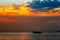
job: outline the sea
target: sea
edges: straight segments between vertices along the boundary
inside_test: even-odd
[[[0,32],[0,40],[60,40],[60,31],[59,33],[55,32],[57,33],[38,33],[26,32],[5,32],[7,33],[3,32],[4,33]]]

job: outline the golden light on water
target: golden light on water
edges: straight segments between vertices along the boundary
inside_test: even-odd
[[[52,10],[51,10],[47,12],[36,12],[38,13],[30,11],[34,9],[27,7],[25,7],[29,4],[23,4],[19,5],[19,8],[17,9],[13,6],[15,5],[11,5],[4,7],[0,7],[0,16],[50,16],[48,17],[56,16],[60,16],[59,12],[60,14],[60,8],[56,8],[53,10],[59,10],[56,12],[52,12]]]

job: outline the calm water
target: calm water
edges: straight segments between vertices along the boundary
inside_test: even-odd
[[[19,33],[0,33],[0,40],[60,40],[60,33],[32,33],[23,32]]]

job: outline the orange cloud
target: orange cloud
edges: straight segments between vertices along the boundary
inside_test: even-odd
[[[17,5],[13,4],[5,7],[0,7],[0,16],[34,16],[32,17],[38,16],[42,17],[46,16],[50,17],[55,16],[60,16],[59,12],[60,14],[60,8],[56,8],[53,10],[59,10],[56,12],[54,12],[51,10],[47,12],[36,12],[38,13],[34,12],[32,12],[30,11],[34,9],[27,7],[25,7],[29,4],[25,4]],[[17,6],[19,6],[17,10],[15,7]]]

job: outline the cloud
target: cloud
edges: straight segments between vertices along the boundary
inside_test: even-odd
[[[48,11],[53,9],[56,8],[60,7],[60,2],[58,1],[53,0],[55,1],[51,1],[47,0],[49,1],[45,1],[41,2],[40,0],[36,1],[31,1],[33,2],[29,3],[29,7],[31,7],[34,11],[36,9],[37,12],[38,10],[41,11]]]

